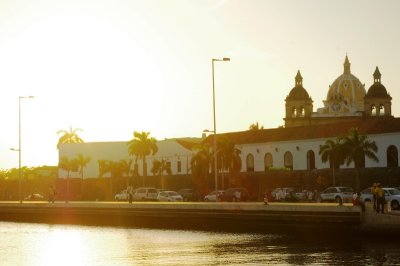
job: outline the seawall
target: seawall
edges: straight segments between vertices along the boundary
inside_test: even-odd
[[[347,204],[340,206],[328,203],[321,204],[311,203],[272,203],[268,205],[259,202],[241,203],[185,203],[135,202],[131,204],[124,202],[72,202],[68,203],[58,202],[51,204],[44,202],[0,202],[0,221],[33,222],[56,224],[73,224],[119,226],[155,228],[168,228],[198,230],[217,230],[241,232],[258,232],[315,233],[322,232],[326,234],[348,233],[364,235],[377,233],[377,235],[393,234],[400,235],[400,216],[391,214],[377,214],[373,212],[371,206],[367,206],[366,212],[362,212],[360,207]]]

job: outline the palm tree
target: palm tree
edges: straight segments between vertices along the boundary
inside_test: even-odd
[[[225,137],[220,137],[217,141],[217,158],[219,162],[221,162],[218,166],[218,171],[219,169],[224,170],[228,170],[228,174],[229,173],[231,178],[232,178],[231,174],[235,174],[239,172],[242,166],[241,161],[240,155],[241,151],[239,149],[235,148],[235,145],[229,138]],[[222,179],[222,184],[224,184],[223,180]]]
[[[343,163],[344,159],[342,153],[341,138],[336,138],[336,140],[329,139],[327,140],[326,141],[324,145],[320,145],[319,154],[323,163],[329,161],[330,165],[332,169],[333,183],[334,186],[336,182],[335,174],[336,170],[337,169],[341,167],[339,166]]]
[[[343,140],[343,146],[344,158],[347,166],[354,161],[354,166],[356,170],[356,188],[358,192],[360,188],[359,169],[365,167],[365,156],[377,162],[378,162],[378,158],[376,154],[378,150],[378,148],[375,141],[371,141],[366,138],[368,137],[364,135],[360,135],[357,128],[351,128],[348,135]]]
[[[74,159],[70,160],[67,156],[63,156],[62,158],[61,156],[59,163],[59,167],[64,170],[67,171],[67,182],[66,197],[66,201],[64,202],[68,203],[69,197],[69,182],[70,172],[74,171],[74,172],[78,170],[78,164],[76,159]]]
[[[257,122],[255,123],[254,123],[249,126],[249,130],[260,130],[264,129],[264,127],[259,125],[259,123]]]
[[[170,163],[163,159],[160,161],[158,160],[154,160],[153,162],[153,166],[151,170],[151,171],[153,174],[154,175],[159,175],[161,178],[161,188],[164,189],[164,172],[165,172],[169,175],[171,175],[172,174],[171,165]]]
[[[194,146],[192,150],[197,151],[192,157],[191,160],[191,169],[192,175],[195,181],[196,186],[201,190],[205,190],[209,188],[209,175],[210,165],[212,161],[212,156],[210,147],[206,144],[204,145],[200,144]]]
[[[154,155],[158,152],[158,148],[156,144],[157,140],[153,137],[149,138],[150,132],[143,132],[143,131],[140,133],[136,131],[134,131],[133,136],[134,134],[134,138],[127,143],[128,147],[128,151],[129,155],[133,156],[134,154],[136,163],[138,161],[138,159],[142,159],[143,167],[143,175],[142,184],[144,187],[144,181],[146,176],[147,178],[146,156],[150,155]]]
[[[79,128],[73,129],[70,127],[69,131],[65,130],[61,130],[57,131],[57,135],[63,134],[60,137],[57,145],[57,149],[59,149],[60,145],[66,143],[84,143],[84,142],[79,136],[77,133],[79,131],[83,131],[83,130]]]
[[[82,180],[81,185],[81,195],[83,198],[84,188],[84,169],[91,160],[91,158],[90,157],[86,157],[82,154],[78,154],[76,158],[77,163],[79,168],[79,172],[81,176]]]
[[[129,183],[129,179],[131,171],[132,160],[120,160],[119,162],[121,170],[122,176],[123,174],[126,178],[126,184],[128,187]]]

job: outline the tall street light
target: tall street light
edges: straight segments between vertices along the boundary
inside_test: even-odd
[[[213,110],[214,130],[213,129],[214,136],[213,142],[214,154],[214,165],[215,185],[215,191],[218,191],[218,183],[217,164],[217,154],[216,135],[217,134],[216,127],[216,118],[215,99],[215,91],[214,72],[214,62],[223,61],[230,61],[230,58],[225,58],[225,57],[222,59],[212,59],[212,76],[213,96]],[[217,196],[217,200],[218,202],[218,198]]]
[[[21,144],[21,99],[31,99],[35,97],[33,96],[19,96],[19,135],[19,148],[17,149],[12,149],[18,151],[19,155],[19,198],[21,204],[22,202],[22,184],[21,165],[21,153],[22,149]]]

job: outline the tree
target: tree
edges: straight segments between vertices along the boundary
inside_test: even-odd
[[[260,130],[264,129],[264,127],[259,125],[259,124],[260,123],[256,122],[254,123],[249,126],[249,130]]]
[[[228,170],[229,175],[230,173],[230,178],[232,178],[232,174],[236,174],[241,171],[240,170],[242,165],[240,155],[241,151],[239,149],[235,148],[235,145],[229,138],[225,137],[220,137],[217,141],[217,159],[219,163],[218,166],[218,170]]]
[[[84,143],[84,142],[79,136],[77,133],[79,131],[83,131],[83,130],[79,128],[73,129],[70,127],[69,131],[65,130],[59,130],[57,133],[57,135],[63,134],[60,137],[57,145],[57,149],[59,149],[60,145],[66,143]]]
[[[191,161],[191,170],[195,185],[197,186],[200,191],[204,192],[209,189],[209,173],[212,156],[210,147],[206,144],[198,144],[193,147],[193,150],[197,152],[192,156]]]
[[[331,169],[332,167],[333,185],[337,184],[336,183],[336,180],[335,175],[336,169],[340,168],[340,166],[343,162],[344,160],[342,152],[341,139],[342,138],[336,138],[336,140],[329,139],[327,140],[326,141],[324,145],[320,145],[319,154],[323,163],[329,161],[330,165]]]
[[[60,158],[59,165],[60,168],[67,172],[67,179],[66,198],[66,203],[68,203],[69,197],[69,182],[70,172],[76,172],[78,169],[78,164],[76,159],[74,159],[70,160],[67,156],[64,156]]]
[[[343,140],[343,150],[344,158],[346,165],[350,165],[350,163],[354,162],[354,166],[356,170],[356,190],[359,191],[360,187],[359,173],[359,169],[365,167],[365,156],[377,162],[378,162],[378,158],[376,154],[378,150],[378,148],[375,141],[371,141],[364,135],[360,135],[357,128],[351,128],[348,135]]]
[[[81,185],[81,195],[83,198],[84,188],[84,169],[91,160],[91,158],[90,157],[86,157],[82,154],[78,154],[76,158],[77,163],[82,180]]]
[[[128,187],[129,183],[129,179],[131,171],[132,160],[120,160],[119,163],[121,170],[121,174],[125,176],[126,176],[126,184]]]
[[[143,131],[140,133],[136,131],[134,131],[133,136],[134,134],[134,138],[132,139],[127,143],[128,147],[128,154],[132,156],[134,155],[135,157],[135,163],[137,163],[138,159],[142,159],[143,167],[142,180],[142,184],[144,187],[145,178],[147,177],[146,156],[150,155],[154,155],[158,152],[158,148],[156,144],[157,140],[153,137],[149,138],[150,132],[143,132]]]
[[[161,188],[164,189],[164,172],[169,175],[171,175],[172,174],[171,165],[170,163],[163,159],[161,161],[159,160],[154,160],[153,162],[153,166],[151,170],[151,171],[153,174],[154,175],[159,175],[161,178]]]

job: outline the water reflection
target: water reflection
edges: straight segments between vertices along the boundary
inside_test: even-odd
[[[57,225],[10,223],[0,222],[0,243],[1,247],[0,252],[1,264],[8,265],[158,265],[219,265],[248,263],[257,265],[262,264],[284,264],[303,265],[322,264],[329,265],[356,264],[400,264],[400,252],[396,243],[391,243],[384,240],[375,240],[359,238],[339,237],[335,239],[327,239],[323,237],[307,236],[290,236],[282,234],[241,234],[170,230],[94,227],[67,225]]]

